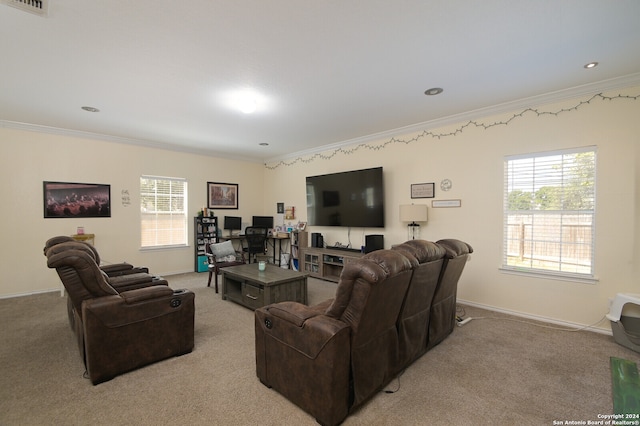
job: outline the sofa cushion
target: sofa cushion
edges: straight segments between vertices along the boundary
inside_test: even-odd
[[[211,251],[217,262],[234,261],[236,253],[232,243],[229,239],[227,241],[220,243],[210,244]]]

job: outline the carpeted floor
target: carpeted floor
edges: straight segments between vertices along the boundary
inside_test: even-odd
[[[275,392],[262,385],[255,375],[253,312],[229,301],[222,301],[212,288],[206,288],[206,275],[193,273],[167,277],[172,288],[189,288],[196,293],[195,348],[191,354],[167,360],[120,376],[96,387],[82,377],[84,370],[66,315],[66,301],[58,292],[0,300],[0,320],[3,325],[0,352],[0,425],[314,425],[315,420]],[[499,318],[475,319],[462,327],[457,327],[451,336],[416,362],[387,387],[396,393],[380,393],[345,421],[345,425],[549,425],[556,421],[595,421],[612,412],[610,356],[640,362],[640,354],[616,344],[612,337],[586,331],[572,332],[560,331],[508,319],[514,318],[465,306],[467,316]],[[309,301],[314,304],[333,296],[337,284],[309,279]]]

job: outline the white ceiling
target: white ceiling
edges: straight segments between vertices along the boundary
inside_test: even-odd
[[[314,1],[286,0],[49,0],[48,17],[41,17],[0,3],[0,126],[35,129],[84,135],[118,141],[255,161],[267,161],[376,136],[478,114],[575,94],[590,93],[640,82],[640,0],[438,0],[336,0]],[[256,113],[245,114],[228,107],[226,100],[231,91],[252,89],[261,96]],[[424,96],[425,89],[441,86],[445,91],[437,96]],[[82,105],[99,108],[98,114],[81,110]],[[588,71],[583,65],[598,60],[599,66]]]

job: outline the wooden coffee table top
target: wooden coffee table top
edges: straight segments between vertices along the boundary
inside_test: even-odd
[[[282,268],[272,264],[267,264],[265,270],[266,271],[259,271],[257,263],[252,263],[236,266],[221,268],[221,273],[249,280],[267,286],[279,284],[287,281],[296,280],[309,275],[309,274]]]

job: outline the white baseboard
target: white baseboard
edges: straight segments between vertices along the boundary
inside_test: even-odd
[[[612,332],[610,328],[608,329],[601,326],[592,326],[592,324],[582,324],[558,320],[556,319],[540,316],[514,311],[504,309],[489,305],[458,299],[458,303],[479,308],[527,319],[558,325],[570,329],[584,329],[584,330],[612,336]],[[610,322],[606,321],[607,325]]]

